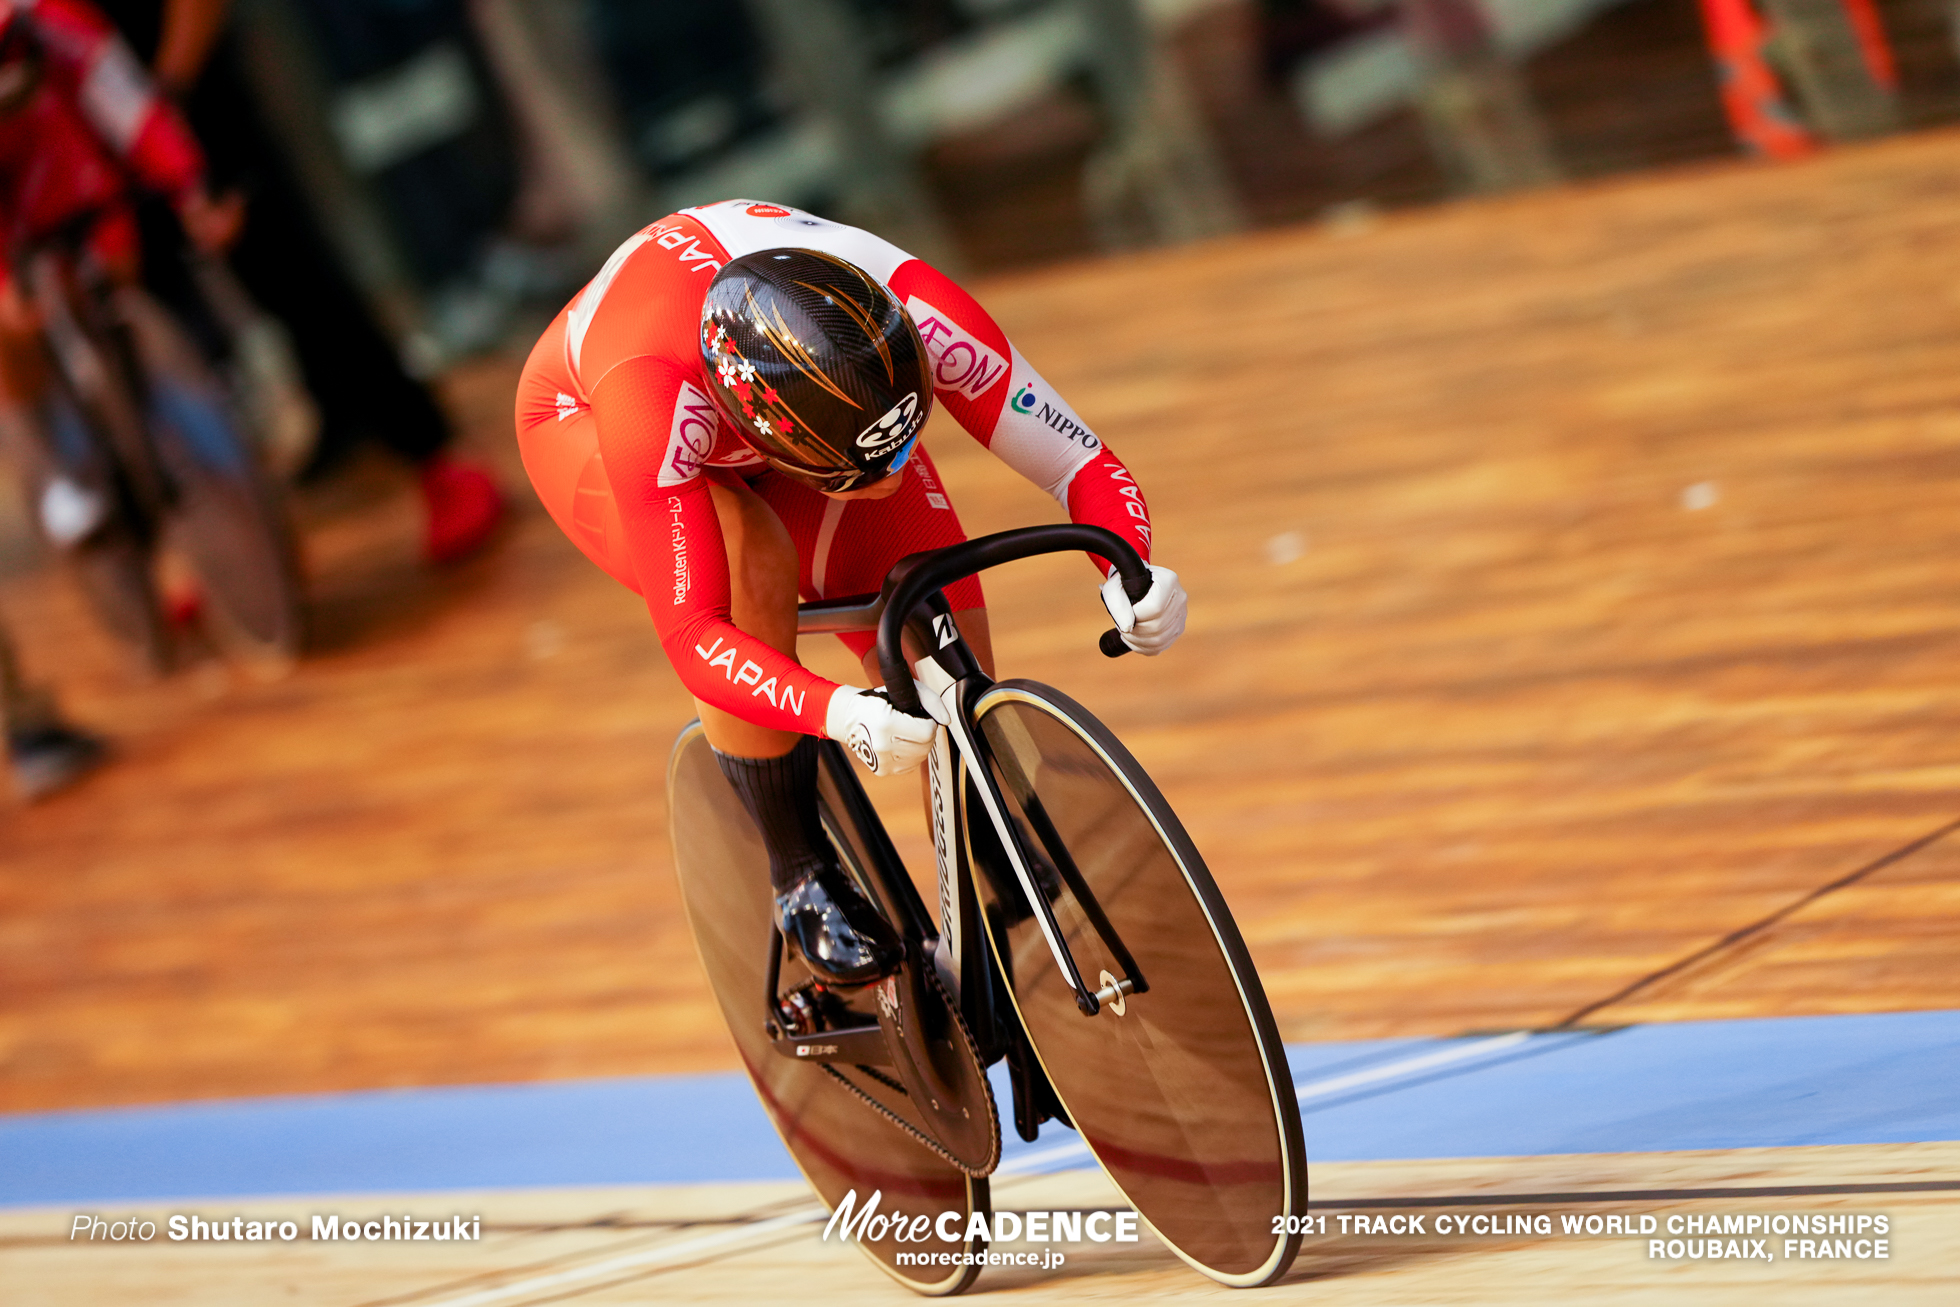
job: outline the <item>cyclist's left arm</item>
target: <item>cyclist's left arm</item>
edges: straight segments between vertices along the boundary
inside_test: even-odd
[[[936,397],[972,436],[1019,473],[1057,499],[1072,521],[1105,527],[1131,543],[1148,563],[1152,544],[1151,519],[1143,491],[1123,463],[1018,352],[986,310],[952,280],[918,259],[900,264],[887,283],[912,316],[931,355]],[[1151,654],[1168,647],[1184,629],[1185,598],[1175,573],[1154,566],[1152,591],[1132,606],[1117,583],[1104,586],[1104,599],[1130,647]],[[1105,559],[1095,559],[1107,576],[1111,568]]]
[[[1119,459],[1018,352],[992,317],[955,282],[916,258],[898,267],[888,284],[913,317],[932,359],[936,398],[974,438],[1031,482],[1057,499],[1073,521],[1103,526],[1126,538],[1148,560],[1152,539],[1148,508],[1140,488]]]

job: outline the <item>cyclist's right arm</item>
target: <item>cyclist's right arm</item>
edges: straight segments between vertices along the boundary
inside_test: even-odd
[[[730,580],[721,527],[700,462],[713,450],[714,408],[694,374],[699,370],[656,355],[641,355],[617,362],[588,392],[606,475],[618,508],[635,574],[669,660],[695,698],[763,727],[823,736],[830,699],[840,686],[803,668],[793,659],[734,626],[730,617]]]

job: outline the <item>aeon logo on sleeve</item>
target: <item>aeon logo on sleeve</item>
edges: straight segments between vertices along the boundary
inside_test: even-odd
[[[670,487],[693,479],[713,452],[717,433],[717,412],[711,399],[690,383],[682,382],[673,412],[669,443],[657,478],[657,486]]]
[[[975,400],[1007,375],[1007,360],[951,321],[950,316],[915,295],[908,300],[906,306],[933,361],[934,388],[954,391]]]
[[[921,416],[916,390],[906,396],[857,437],[856,444],[874,457],[883,454],[909,438],[917,428]]]

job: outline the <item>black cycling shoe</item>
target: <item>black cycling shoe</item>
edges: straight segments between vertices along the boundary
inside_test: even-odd
[[[53,725],[36,729],[9,733],[7,738],[8,754],[15,790],[24,801],[32,802],[74,783],[105,760],[108,749],[100,739],[64,726]]]
[[[840,985],[862,985],[894,972],[903,958],[903,944],[889,923],[841,871],[826,869],[808,873],[776,897],[776,918],[786,942],[820,981]]]

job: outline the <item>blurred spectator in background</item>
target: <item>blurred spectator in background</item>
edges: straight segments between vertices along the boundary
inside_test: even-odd
[[[107,751],[101,740],[64,723],[58,715],[52,698],[46,691],[27,685],[20,673],[12,644],[4,625],[0,623],[0,729],[4,729],[12,787],[19,797],[30,802],[52,793],[79,779],[105,759]]]
[[[1366,6],[1354,0],[1258,0],[1263,38],[1263,59],[1268,77],[1277,84],[1295,71],[1301,60],[1364,31],[1380,28],[1396,20],[1394,11],[1386,5]]]
[[[648,171],[659,177],[675,176],[711,157],[734,142],[774,124],[781,111],[769,98],[770,70],[766,44],[741,4],[707,5],[678,0],[589,0],[594,45],[602,60],[634,152]]]
[[[98,0],[140,57],[151,64],[160,87],[179,99],[209,158],[213,185],[242,188],[248,199],[247,218],[229,260],[251,296],[286,325],[322,420],[320,443],[306,471],[318,473],[346,453],[362,435],[370,435],[417,467],[427,516],[425,555],[438,564],[466,557],[487,542],[503,512],[503,499],[486,471],[448,455],[453,429],[426,385],[411,375],[316,221],[243,73],[228,25],[228,0]],[[426,29],[432,12],[457,9],[438,0],[308,0],[324,31],[343,38],[329,50],[360,52],[362,33]],[[186,316],[197,317],[196,293],[173,255],[179,244],[169,212],[151,207],[143,217],[151,288]],[[439,222],[409,229],[413,246],[434,262],[467,255],[467,247]],[[417,206],[409,194],[405,212],[451,212],[456,193],[473,194],[454,173],[438,171],[416,178],[415,186],[453,189],[443,204]],[[385,39],[371,42],[370,60],[384,63],[390,50]],[[482,204],[507,203],[507,196],[490,195]]]

